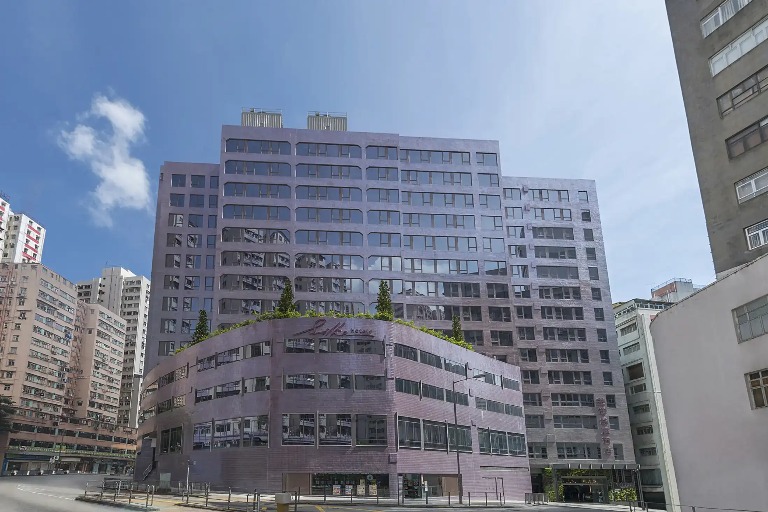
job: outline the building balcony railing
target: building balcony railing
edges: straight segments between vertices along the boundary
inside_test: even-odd
[[[65,455],[78,455],[103,458],[116,457],[114,458],[134,459],[136,455],[135,452],[129,451],[125,453],[117,453],[81,450],[62,449],[60,452],[58,448],[26,447],[10,446],[7,451],[9,453],[23,454],[46,453],[51,453]]]

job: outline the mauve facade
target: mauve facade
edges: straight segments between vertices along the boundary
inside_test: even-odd
[[[148,372],[190,339],[200,309],[208,309],[213,328],[242,321],[255,312],[272,310],[288,277],[301,309],[357,311],[373,307],[379,280],[390,280],[396,315],[439,330],[450,330],[452,314],[460,314],[466,339],[475,345],[477,351],[519,366],[529,422],[528,437],[535,490],[541,486],[541,470],[557,462],[588,461],[624,467],[635,462],[619,357],[596,186],[593,180],[503,176],[498,141],[409,137],[394,134],[224,125],[221,134],[218,164],[166,162],[160,170],[146,367]],[[558,420],[575,415],[598,421],[599,428],[574,428]],[[504,167],[514,170],[511,158]]]
[[[147,374],[145,381],[150,389],[162,379],[163,386],[143,398],[142,410],[157,410],[158,404],[171,400],[176,406],[146,419],[140,427],[140,435],[156,439],[155,448],[145,439],[138,462],[137,475],[155,458],[155,479],[168,472],[172,481],[185,479],[188,459],[194,462],[189,479],[247,489],[275,490],[313,487],[318,493],[322,482],[333,482],[331,475],[356,475],[366,479],[370,474],[379,485],[378,494],[395,495],[399,475],[423,475],[434,493],[456,493],[457,460],[455,451],[438,450],[439,439],[427,439],[425,431],[416,443],[411,431],[410,447],[404,447],[404,430],[398,431],[398,420],[420,420],[448,428],[454,425],[453,403],[428,396],[427,385],[449,391],[456,380],[456,391],[465,395],[457,406],[457,425],[470,428],[471,452],[460,452],[464,493],[504,492],[507,499],[519,500],[532,488],[525,448],[519,368],[463,348],[404,325],[367,319],[300,318],[257,323],[211,338],[162,361]],[[351,415],[349,446],[324,446],[321,428],[313,429],[314,442],[303,445],[283,445],[296,442],[283,419],[283,414],[321,415],[326,414]],[[217,427],[207,447],[194,428],[220,420],[268,415],[268,435],[262,431],[258,443],[242,447],[243,440],[220,428],[223,436],[239,446],[217,447]],[[314,374],[319,384],[322,375],[350,375],[355,384],[348,389],[286,389],[289,375]],[[261,355],[198,370],[198,363],[209,357],[261,342],[269,342],[270,351],[260,350]],[[357,425],[359,414],[385,417],[386,433],[381,445],[362,445]],[[242,383],[240,393],[195,403],[200,390],[235,381]],[[489,453],[481,453],[480,431],[504,432],[510,442],[487,445]],[[320,349],[321,338],[349,342],[350,352],[324,353]],[[382,389],[358,390],[357,376],[383,376]],[[181,447],[169,447],[161,441],[162,432],[181,427]],[[246,378],[269,377],[269,390],[245,392]],[[416,395],[396,390],[399,379],[419,383],[423,391]],[[477,399],[506,404],[506,413],[478,409]],[[293,339],[314,340],[314,352],[286,352],[297,349]],[[446,360],[470,369],[466,378],[459,372],[446,370]],[[403,346],[416,350],[418,362],[402,356]],[[383,353],[355,353],[358,339],[370,350]],[[182,368],[175,381],[163,376]],[[477,374],[492,374],[493,378],[472,379]],[[512,438],[523,438],[515,448]]]

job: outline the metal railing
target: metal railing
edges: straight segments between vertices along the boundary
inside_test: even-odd
[[[155,486],[142,484],[141,483],[122,480],[105,480],[96,481],[88,481],[84,490],[83,499],[86,501],[105,501],[140,506],[147,508],[154,505]]]
[[[664,503],[641,501],[615,501],[611,504],[627,506],[631,512],[638,510],[650,511],[655,510],[665,510],[668,512],[768,512],[768,507],[760,510],[750,509],[730,508],[696,505],[692,505],[668,503]]]

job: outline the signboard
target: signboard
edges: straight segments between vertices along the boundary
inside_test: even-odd
[[[332,491],[333,495],[339,496],[342,492],[342,486],[340,485],[333,485],[333,489]]]
[[[361,337],[374,337],[373,329],[364,329],[351,327],[347,327],[347,321],[333,321],[329,323],[326,319],[317,319],[311,328],[295,333],[294,336],[299,336],[304,335],[308,336],[329,337],[342,337],[346,336]]]
[[[345,485],[344,488],[344,494],[347,496],[351,496],[353,491],[353,485]]]
[[[377,486],[374,482],[374,484],[370,484],[368,487],[368,495],[373,496],[377,496]]]

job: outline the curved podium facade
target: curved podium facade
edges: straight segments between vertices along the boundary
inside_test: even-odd
[[[431,496],[458,492],[456,449],[459,453],[464,494],[504,489],[507,499],[521,499],[531,486],[526,447],[519,368],[463,348],[404,325],[368,319],[298,318],[257,323],[211,338],[164,360],[146,375],[141,404],[143,421],[139,429],[141,452],[137,460],[137,477],[184,479],[190,461],[190,480],[250,489],[310,491],[316,493],[419,497],[428,488]]]

